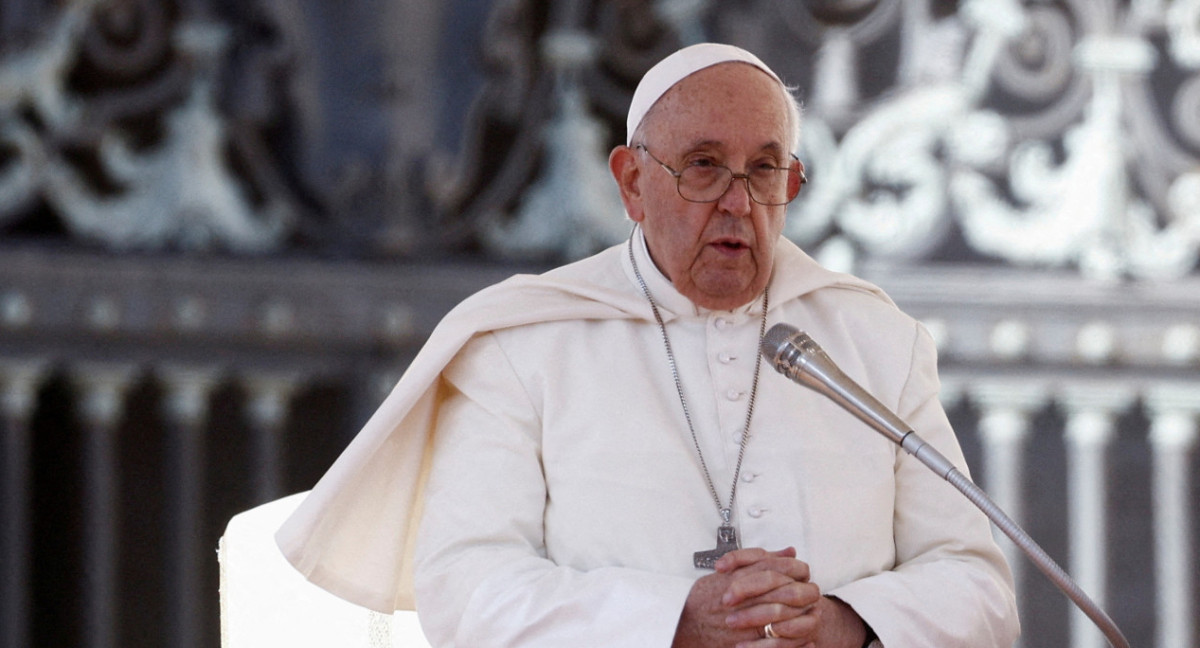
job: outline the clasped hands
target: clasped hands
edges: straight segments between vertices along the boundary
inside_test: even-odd
[[[822,596],[819,586],[809,582],[810,574],[808,564],[797,559],[795,548],[771,552],[756,547],[731,551],[716,562],[714,573],[698,579],[691,589],[680,618],[672,648],[860,648],[867,634],[862,619],[846,604],[838,599]],[[767,636],[768,623],[773,636]]]

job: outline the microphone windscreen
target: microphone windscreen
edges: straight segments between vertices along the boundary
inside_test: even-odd
[[[769,360],[773,361],[776,356],[789,345],[794,337],[801,333],[797,328],[786,323],[778,323],[770,328],[764,335],[761,347],[762,354]]]

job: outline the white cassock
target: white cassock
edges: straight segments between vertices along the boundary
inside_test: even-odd
[[[634,276],[624,244],[542,276],[517,278],[468,300],[449,316],[385,404],[277,537],[284,552],[312,581],[362,605],[385,611],[410,604],[414,567],[417,610],[431,644],[441,647],[669,646],[691,583],[709,571],[693,567],[692,552],[713,548],[721,520],[684,417],[658,326]],[[774,550],[793,545],[823,591],[854,606],[888,647],[1010,647],[1019,633],[1010,575],[983,515],[938,476],[831,402],[763,367],[733,511],[742,546]],[[821,268],[790,242],[779,241],[766,326],[785,321],[809,333],[849,375],[900,415],[965,473],[963,456],[939,402],[935,350],[928,334],[869,283]],[[731,312],[695,308],[654,268],[638,235],[634,247],[639,267],[663,314],[699,445],[719,497],[727,506],[758,358],[761,301]]]

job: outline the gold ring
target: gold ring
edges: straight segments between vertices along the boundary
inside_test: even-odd
[[[772,623],[767,623],[763,628],[764,637],[769,638],[777,638],[781,637],[773,630]]]

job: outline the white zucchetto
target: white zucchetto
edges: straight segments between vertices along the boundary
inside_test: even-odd
[[[634,133],[652,106],[673,86],[691,74],[714,65],[727,62],[743,62],[757,67],[783,85],[782,81],[766,64],[753,54],[736,46],[714,43],[701,43],[678,50],[649,69],[639,83],[632,98],[627,117],[627,144],[631,146]]]

